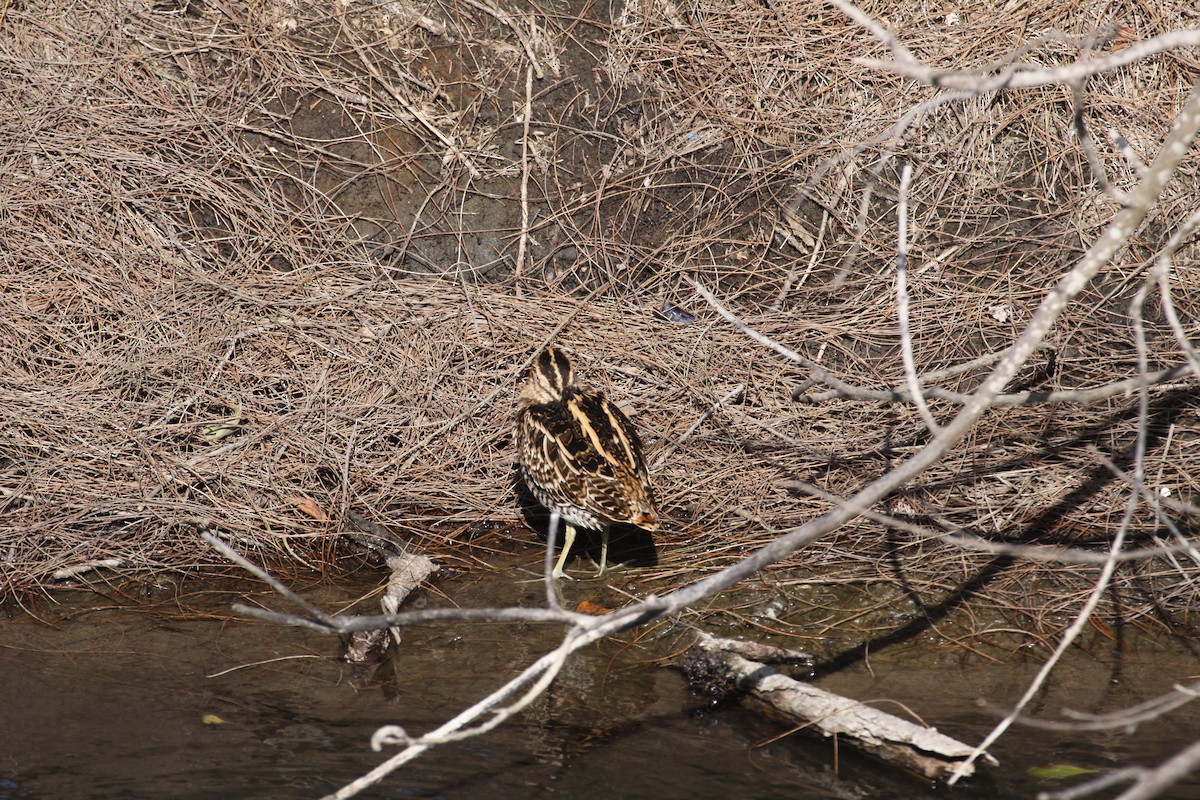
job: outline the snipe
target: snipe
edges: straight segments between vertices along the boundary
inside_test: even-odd
[[[602,540],[599,575],[605,571],[610,527],[615,523],[633,524],[649,531],[657,530],[659,520],[639,438],[626,414],[601,394],[585,391],[576,385],[573,369],[565,353],[550,346],[536,357],[518,401],[516,440],[522,475],[533,496],[547,509],[558,514],[567,526],[563,546],[552,576],[560,578],[578,528],[601,531]]]

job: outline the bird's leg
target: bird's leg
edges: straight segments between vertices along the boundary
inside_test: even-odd
[[[563,545],[561,549],[560,555],[552,573],[552,578],[560,578],[564,577],[563,567],[568,556],[575,539],[576,533],[575,526],[567,521]]]
[[[610,526],[606,525],[601,530],[601,537],[602,541],[601,552],[601,557],[597,577],[603,576],[606,568],[608,546],[609,542]]]

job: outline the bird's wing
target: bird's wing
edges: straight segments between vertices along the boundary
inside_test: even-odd
[[[599,395],[572,392],[563,405],[530,406],[522,416],[520,449],[528,455],[522,461],[528,480],[536,483],[553,503],[578,506],[609,521],[632,522],[653,513],[653,504],[640,443],[629,421],[619,409]]]

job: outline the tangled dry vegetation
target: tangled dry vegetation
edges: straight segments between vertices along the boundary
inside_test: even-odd
[[[482,522],[518,522],[510,432],[514,396],[527,358],[552,339],[574,352],[586,379],[634,406],[653,461],[711,408],[716,410],[654,470],[669,524],[658,540],[662,566],[638,579],[676,583],[721,565],[818,512],[901,460],[929,436],[911,405],[792,393],[809,375],[738,333],[695,295],[694,276],[757,329],[862,388],[902,383],[894,286],[896,157],[912,160],[911,307],[916,364],[948,389],[970,391],[987,368],[951,369],[1006,348],[1046,292],[1120,206],[1089,165],[1072,126],[1072,91],[1058,86],[931,103],[939,92],[853,61],[887,54],[858,24],[817,0],[629,2],[622,7],[536,3],[508,11],[473,0],[449,0],[413,11],[403,4],[153,2],[9,3],[0,22],[0,217],[0,331],[0,594],[18,597],[84,565],[106,564],[121,573],[187,569],[218,560],[197,542],[195,521],[208,521],[266,561],[324,564],[350,510],[390,526],[436,552],[487,561],[460,540]],[[1138,426],[1135,396],[1120,394],[1096,402],[995,408],[964,445],[883,509],[937,531],[962,526],[994,540],[1106,547],[1130,491],[1103,461],[1130,468]],[[1010,560],[864,521],[771,574],[781,592],[794,582],[900,580],[934,606],[970,592],[1054,626],[1094,576],[1096,566]],[[1004,13],[934,12],[909,4],[866,3],[924,61],[946,69],[1030,59],[1049,65],[1076,60],[1083,40],[1101,54],[1187,23],[1172,4],[1065,2]],[[1154,254],[1200,200],[1195,159],[1187,160],[1150,222],[1062,319],[1015,391],[1100,386],[1138,374],[1128,306]],[[1080,108],[1113,189],[1132,186],[1138,169],[1105,139],[1116,130],[1143,159],[1151,159],[1198,72],[1193,52],[1174,50],[1086,82]],[[1200,475],[1195,380],[1184,379],[1151,390],[1146,480],[1182,501],[1194,500]],[[1182,554],[1123,566],[1108,611],[1128,619],[1196,608],[1199,566]],[[1177,254],[1173,301],[1192,335],[1200,318],[1200,274],[1191,245]],[[1153,301],[1146,309],[1150,372],[1182,363],[1180,350]],[[1147,546],[1165,533],[1144,499],[1135,517],[1136,542]]]

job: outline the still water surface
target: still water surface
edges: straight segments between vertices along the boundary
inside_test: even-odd
[[[337,660],[338,642],[328,636],[226,617],[229,604],[243,593],[188,586],[185,610],[173,602],[132,608],[90,593],[64,595],[38,609],[42,621],[17,614],[0,625],[0,798],[315,798],[332,791],[380,763],[367,742],[378,725],[400,723],[414,734],[433,728],[541,654],[555,640],[556,629],[493,625],[415,630],[375,673],[364,677]],[[1129,735],[1122,731],[1066,735],[1014,729],[993,750],[1002,765],[949,792],[801,735],[771,741],[782,728],[736,707],[716,708],[690,692],[677,672],[648,662],[647,653],[610,644],[577,656],[548,694],[517,719],[486,736],[431,752],[361,796],[376,798],[731,798],[915,798],[948,795],[961,799],[1027,797],[1060,784],[1027,778],[1026,769],[1059,761],[1102,770],[1133,763],[1155,764],[1200,735],[1200,708],[1186,707]],[[901,715],[900,701],[944,732],[972,744],[986,734],[996,716],[971,702],[982,697],[1003,705],[1020,695],[1038,663],[998,663],[926,642],[893,647],[817,683]],[[1054,718],[1064,705],[1089,710],[1120,707],[1152,696],[1197,672],[1195,659],[1185,646],[1143,640],[1114,653],[1075,654],[1033,711]],[[356,584],[314,587],[304,593],[328,609],[337,609],[378,582],[369,575]],[[439,586],[463,605],[484,605],[491,574]],[[1194,776],[1164,797],[1200,799],[1200,777]],[[1078,687],[1103,687],[1104,697],[1080,696]],[[285,609],[282,600],[258,593],[263,603]]]

